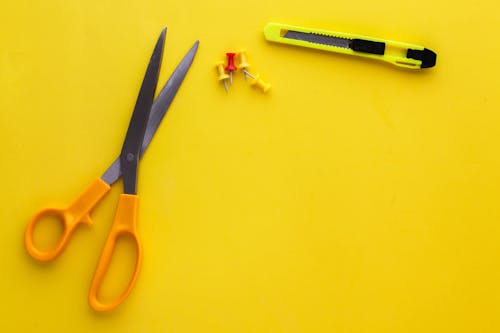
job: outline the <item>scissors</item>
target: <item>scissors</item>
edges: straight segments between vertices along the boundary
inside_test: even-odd
[[[174,71],[153,104],[161,64],[166,32],[166,27],[161,33],[156,44],[144,77],[120,154],[104,173],[90,184],[86,190],[72,203],[64,209],[47,208],[40,211],[29,221],[25,233],[25,246],[29,254],[35,259],[44,262],[53,260],[63,251],[76,228],[81,224],[91,224],[90,213],[93,208],[105,195],[121,176],[123,180],[123,192],[120,196],[112,226],[99,259],[97,266],[90,288],[88,299],[90,306],[97,311],[109,311],[121,304],[131,291],[139,273],[142,257],[142,250],[136,223],[138,206],[137,183],[138,164],[169,107],[190,67],[197,51],[199,41],[195,42]],[[104,302],[98,298],[98,292],[109,265],[117,241],[120,236],[129,236],[135,244],[137,255],[133,274],[125,290],[115,300]],[[63,223],[63,233],[55,245],[50,250],[41,250],[34,245],[33,234],[36,223],[43,217],[52,216],[60,219]]]

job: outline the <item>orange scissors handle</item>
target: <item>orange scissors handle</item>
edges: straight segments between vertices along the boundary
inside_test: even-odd
[[[137,230],[137,216],[138,196],[134,194],[121,194],[112,226],[102,252],[90,287],[89,296],[89,303],[92,308],[97,311],[108,311],[113,309],[123,302],[125,298],[129,295],[136,281],[140,269],[142,258],[142,249]],[[136,245],[136,257],[135,268],[129,283],[121,295],[117,298],[109,302],[104,302],[99,299],[98,293],[105,275],[108,269],[118,238],[123,236],[130,237]]]
[[[110,186],[98,177],[70,206],[64,209],[60,209],[50,208],[39,211],[31,220],[28,224],[25,233],[25,246],[29,254],[34,258],[40,261],[44,262],[52,260],[58,256],[63,251],[76,228],[80,223],[88,224],[92,223],[90,219],[89,214],[92,209],[106,193],[110,190]],[[59,218],[63,224],[63,231],[62,235],[56,244],[50,250],[40,250],[34,243],[33,236],[35,227],[38,221],[45,216],[53,216]]]

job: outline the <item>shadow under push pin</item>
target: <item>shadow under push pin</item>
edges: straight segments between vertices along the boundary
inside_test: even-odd
[[[234,53],[226,53],[227,57],[227,67],[226,65],[225,70],[229,72],[230,84],[232,87],[232,72],[237,70],[237,68],[234,63],[234,58],[236,54]]]
[[[247,76],[253,79],[256,78],[251,74],[247,70],[250,66],[247,61],[246,54],[246,50],[242,49],[244,50],[240,50],[239,55],[240,62],[239,64],[239,68],[243,70],[245,80],[247,80]]]
[[[267,93],[271,87],[271,84],[267,82],[266,82],[262,79],[261,79],[259,74],[257,74],[252,80],[250,83],[250,85],[251,85],[258,88],[262,90],[262,92]]]
[[[216,63],[216,66],[218,74],[218,80],[223,82],[224,90],[225,88],[226,93],[228,93],[227,80],[229,77],[230,76],[226,74],[224,70],[224,62],[222,61]]]

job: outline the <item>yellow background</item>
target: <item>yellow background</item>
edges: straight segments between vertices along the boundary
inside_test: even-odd
[[[0,324],[3,332],[245,332],[387,332],[499,332],[500,328],[500,132],[498,9],[497,1],[307,1],[285,0],[244,2],[228,1],[49,1],[6,0],[1,3],[0,56],[1,227]],[[142,270],[132,295],[115,311],[104,315],[93,312],[87,305],[87,291],[121,191],[120,182],[93,212],[94,226],[80,228],[62,256],[49,265],[40,265],[27,255],[22,242],[25,225],[38,208],[69,203],[118,155],[144,71],[158,33],[165,24],[168,28],[160,85],[166,80],[177,63],[196,39],[200,40],[199,53],[140,167],[139,229],[145,252]],[[414,73],[375,61],[268,43],[263,39],[262,28],[270,21],[362,34],[424,45],[438,53],[437,67]],[[245,47],[254,72],[259,72],[274,85],[267,96],[248,86],[239,72],[228,95],[217,82],[213,64],[227,53]],[[127,255],[118,257],[116,267],[126,270]],[[127,279],[116,273],[116,282],[107,285],[115,289]]]

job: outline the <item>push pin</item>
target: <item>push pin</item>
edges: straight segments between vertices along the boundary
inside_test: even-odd
[[[271,87],[271,84],[266,82],[262,79],[261,79],[259,74],[257,74],[252,80],[250,83],[251,85],[256,87],[260,89],[265,93],[267,93]]]
[[[246,54],[246,50],[242,49],[244,50],[240,50],[239,55],[240,62],[239,64],[239,68],[242,69],[242,70],[244,74],[245,80],[247,80],[247,76],[253,79],[256,78],[251,74],[247,70],[250,66],[247,61]]]
[[[218,80],[223,82],[224,90],[225,88],[226,93],[228,93],[227,80],[229,77],[230,76],[226,74],[224,70],[224,65],[223,61],[221,61],[216,64],[216,66],[218,74]]]
[[[225,70],[229,72],[230,84],[232,87],[232,72],[237,70],[237,68],[234,63],[234,59],[235,53],[226,53],[227,57],[228,64],[227,65],[225,68]]]

